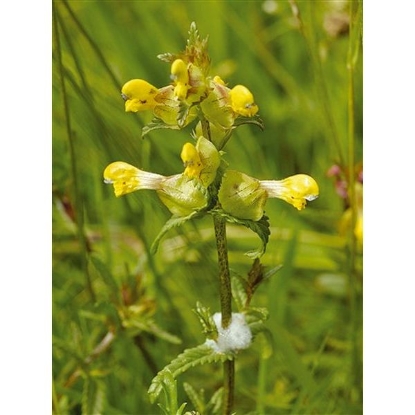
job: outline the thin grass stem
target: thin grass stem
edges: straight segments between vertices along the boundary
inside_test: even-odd
[[[356,236],[354,230],[356,225],[357,215],[357,208],[355,188],[356,177],[355,165],[356,163],[355,152],[355,84],[354,75],[360,43],[361,7],[361,2],[359,2],[357,11],[355,11],[355,2],[350,2],[350,16],[349,43],[347,60],[348,78],[348,195],[352,213],[351,218],[351,224],[349,232],[349,255],[348,259],[349,263],[350,301],[351,342],[352,346],[351,364],[352,376],[359,400],[362,398],[361,393],[361,388],[359,354],[357,331],[358,327],[358,297],[356,267],[357,243]],[[352,24],[356,21],[356,25]]]
[[[258,378],[257,383],[257,387],[258,393],[257,391],[256,408],[256,413],[259,415],[265,415],[265,408],[264,401],[266,390],[266,379],[268,359],[266,359],[262,356],[260,356],[259,363]]]
[[[58,65],[58,70],[60,81],[66,130],[69,146],[74,197],[75,217],[77,225],[78,238],[80,243],[80,257],[86,280],[87,289],[93,303],[95,302],[96,296],[93,287],[91,277],[88,270],[88,262],[87,258],[89,247],[84,228],[83,202],[78,182],[76,156],[75,145],[71,127],[71,121],[68,101],[67,97],[61,47],[56,7],[53,3],[53,15],[55,43]]]
[[[314,28],[309,26],[316,20],[313,18],[315,5],[311,2],[302,3],[307,6],[310,19],[309,25],[305,24],[299,6],[295,0],[289,0],[292,11],[299,24],[301,32],[305,40],[305,43],[312,62],[317,93],[318,98],[322,106],[322,117],[326,127],[326,138],[330,149],[330,153],[341,165],[345,165],[343,153],[339,135],[335,124],[333,114],[331,108],[333,108],[331,104],[323,70],[321,59],[318,52],[319,49]]]
[[[78,27],[80,31],[86,39],[100,60],[110,77],[115,87],[119,90],[120,83],[113,71],[112,71],[98,45],[94,41],[74,13],[66,0],[62,0],[62,2],[65,7],[73,20]]]

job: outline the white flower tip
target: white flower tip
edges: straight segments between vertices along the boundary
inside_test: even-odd
[[[318,195],[314,194],[309,194],[311,195],[306,195],[305,198],[307,201],[312,201],[318,198]]]

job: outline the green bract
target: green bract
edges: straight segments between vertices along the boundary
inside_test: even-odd
[[[163,181],[162,188],[156,192],[161,200],[174,216],[186,216],[195,211],[198,211],[206,207],[208,203],[208,198],[206,190],[194,180],[182,174],[168,177]]]
[[[233,216],[240,219],[247,219],[255,221],[260,220],[264,213],[264,208],[267,198],[267,194],[265,190],[261,189],[259,181],[243,173],[233,170],[227,170],[224,175],[218,195],[219,201],[223,210]]]
[[[202,136],[198,140],[196,146],[201,161],[203,166],[200,172],[200,180],[204,187],[208,187],[215,179],[217,170],[221,162],[221,159],[218,151],[212,142],[211,142]]]

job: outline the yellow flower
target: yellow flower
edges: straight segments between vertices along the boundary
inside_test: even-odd
[[[166,177],[158,174],[143,171],[125,162],[118,161],[112,163],[106,167],[103,174],[105,183],[113,184],[114,188],[114,192],[117,197],[139,190],[146,189],[155,190],[160,199],[173,215],[180,216],[186,216],[194,212],[205,208],[208,203],[208,194],[206,189],[197,182],[184,174],[179,174]]]
[[[105,169],[103,174],[105,183],[114,185],[114,192],[117,197],[130,193],[137,190],[148,189],[156,190],[161,188],[161,184],[164,179],[164,176],[144,171],[141,170],[125,162],[118,161],[110,164]]]
[[[291,204],[299,210],[303,209],[308,201],[311,201],[317,198],[319,194],[319,189],[315,180],[310,176],[303,174],[298,174],[279,181],[273,180],[260,181],[261,188],[267,191],[269,198],[279,198]]]
[[[190,178],[199,180],[206,189],[215,179],[217,170],[220,164],[220,155],[213,143],[202,136],[200,136],[195,146],[190,143],[186,143],[183,147],[181,154],[181,157],[185,167],[184,175]]]
[[[177,59],[172,63],[171,70],[171,78],[173,81],[175,86],[174,91],[175,97],[176,95],[179,100],[183,100],[187,98],[187,94],[190,87],[189,84],[189,76],[187,66],[182,59]]]
[[[174,86],[174,94],[179,101],[184,101],[189,105],[200,101],[207,91],[205,77],[200,69],[195,65],[191,63],[186,63],[181,59],[176,59],[171,66],[171,76]]]
[[[191,178],[199,178],[201,171],[203,167],[199,154],[195,146],[190,143],[185,143],[182,149],[181,156],[185,169],[184,174]]]
[[[264,207],[268,198],[280,198],[293,205],[299,210],[304,209],[307,200],[308,202],[317,198],[319,192],[317,184],[314,179],[309,176],[302,174],[292,176],[280,181],[273,180],[263,181],[258,180],[238,171],[228,170],[224,174],[218,194],[219,201],[224,211],[240,219],[247,219],[256,221],[260,220],[264,213]]]
[[[241,85],[237,85],[229,91],[230,96],[232,109],[238,114],[243,116],[250,117],[254,116],[258,111],[258,106],[255,104],[254,99],[252,94],[245,86]]]
[[[125,111],[130,112],[136,112],[148,110],[153,109],[157,103],[155,99],[158,92],[158,89],[144,80],[140,79],[134,79],[127,82],[122,88],[122,96],[125,101]]]
[[[178,119],[180,111],[180,102],[176,100],[175,91],[173,85],[166,86],[158,89],[142,79],[134,79],[127,82],[122,88],[122,96],[125,101],[125,112],[139,112],[148,110],[152,110],[153,114],[167,124],[174,128],[178,128]],[[183,127],[193,120],[197,115],[197,108],[191,108],[179,127]]]

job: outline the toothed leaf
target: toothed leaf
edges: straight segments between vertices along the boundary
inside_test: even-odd
[[[227,222],[235,224],[242,225],[250,229],[254,232],[260,237],[262,244],[255,250],[249,251],[244,254],[248,256],[253,259],[261,257],[265,253],[267,244],[269,239],[270,231],[270,225],[268,220],[269,218],[264,214],[261,219],[257,221],[246,219],[239,219],[232,216],[220,209],[212,209],[209,213],[223,217]]]
[[[169,364],[165,368],[159,372],[153,380],[148,391],[149,396],[152,403],[157,399],[163,387],[163,383],[166,376],[166,372],[170,372],[174,379],[181,374],[188,370],[189,368],[209,363],[222,362],[232,359],[232,356],[228,354],[215,352],[211,347],[205,344],[189,349],[186,349]]]
[[[184,223],[197,216],[200,213],[195,211],[190,214],[186,216],[181,217],[173,216],[166,222],[162,229],[157,236],[153,243],[151,247],[151,253],[154,254],[156,253],[160,242],[163,237],[170,229],[183,225]]]

